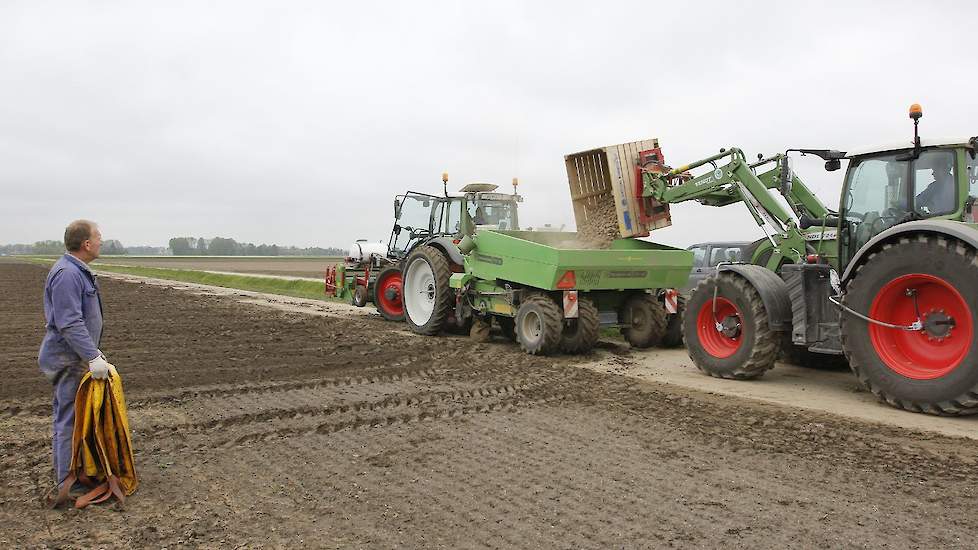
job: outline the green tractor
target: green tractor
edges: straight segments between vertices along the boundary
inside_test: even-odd
[[[922,141],[917,130],[922,112],[917,104],[909,111],[914,123],[913,142],[851,153],[830,150],[796,149],[769,159],[777,167],[759,176],[740,150],[732,149],[675,170],[643,170],[643,198],[660,204],[694,199],[719,206],[742,201],[767,235],[751,255],[751,264],[721,264],[716,275],[699,283],[686,305],[683,331],[689,354],[699,369],[713,376],[736,379],[755,379],[771,368],[786,345],[813,354],[843,355],[862,384],[884,402],[906,410],[941,415],[978,414],[978,350],[974,333],[978,317],[978,228],[975,203],[978,196],[978,138]],[[849,161],[837,213],[824,208],[790,170],[787,156],[792,152],[821,156],[828,171],[839,170],[843,158]],[[713,170],[694,178],[689,171],[709,164]],[[769,190],[778,190],[793,212],[788,212]]]
[[[371,285],[369,294],[379,313],[386,319],[424,325],[427,321],[418,319],[418,315],[405,315],[404,266],[415,251],[423,250],[432,263],[432,269],[445,270],[449,273],[462,271],[463,258],[457,247],[467,223],[473,223],[478,227],[489,229],[519,230],[518,205],[523,198],[515,192],[518,181],[514,179],[514,194],[496,193],[498,185],[483,183],[466,184],[457,194],[445,192],[443,197],[410,191],[394,198],[394,223],[387,248],[388,265],[379,270]],[[449,315],[444,328],[467,331],[468,326]],[[443,174],[443,182],[447,187],[447,174]]]

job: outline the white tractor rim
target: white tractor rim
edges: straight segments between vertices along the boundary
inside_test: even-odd
[[[434,310],[436,294],[435,283],[433,272],[428,262],[423,259],[417,259],[408,266],[403,285],[403,299],[406,313],[414,324],[418,326],[424,326],[430,319]]]
[[[528,311],[523,317],[520,326],[521,332],[524,338],[527,343],[535,343],[540,339],[543,331],[541,316],[536,311]]]

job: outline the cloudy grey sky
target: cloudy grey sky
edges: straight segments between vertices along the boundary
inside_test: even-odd
[[[131,244],[164,245],[170,236],[226,236],[242,241],[343,247],[356,238],[383,239],[390,231],[392,196],[407,189],[439,192],[441,171],[449,171],[453,189],[473,180],[507,184],[516,175],[526,198],[520,218],[526,225],[573,223],[562,155],[593,147],[659,136],[668,162],[677,165],[734,145],[753,155],[801,146],[846,148],[910,138],[912,128],[905,110],[914,101],[924,105],[923,135],[978,135],[974,35],[978,10],[972,2],[753,2],[748,8],[731,2],[353,2],[15,2],[0,3],[0,244],[59,238],[68,220],[86,216],[101,223],[105,236]],[[698,240],[762,237],[741,206],[718,209],[690,205],[674,208],[674,227],[656,232],[655,240],[684,246]],[[827,203],[837,204],[841,172],[825,173],[818,162],[804,162],[795,167]]]

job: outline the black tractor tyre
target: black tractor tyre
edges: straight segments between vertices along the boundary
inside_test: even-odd
[[[498,325],[503,336],[509,340],[513,341],[517,341],[515,329],[515,319],[511,317],[497,316],[495,318]]]
[[[515,330],[520,347],[527,353],[531,355],[548,355],[558,351],[563,327],[563,319],[562,310],[555,301],[545,294],[535,294],[526,298],[519,306],[515,320]]]
[[[469,331],[469,337],[474,341],[480,343],[484,343],[489,341],[491,336],[491,320],[484,320],[480,318],[471,319]]]
[[[600,336],[600,322],[598,310],[589,300],[580,299],[578,303],[578,319],[565,319],[559,346],[562,353],[571,354],[584,354],[590,352],[597,343]]]
[[[436,335],[443,329],[452,312],[455,303],[454,294],[449,285],[449,280],[452,273],[447,259],[441,251],[436,248],[427,245],[416,248],[404,262],[403,275],[404,305],[405,319],[409,327],[413,332],[424,335]],[[412,299],[409,293],[427,294],[431,302],[432,310],[428,318],[419,323],[413,319],[409,310]],[[412,267],[417,262],[424,262],[430,270],[433,278],[427,288],[409,288],[412,283]]]
[[[664,334],[660,346],[666,348],[675,348],[683,345],[682,323],[686,304],[686,299],[682,296],[678,296],[678,304],[677,313],[673,314],[667,314],[667,321]]]
[[[732,272],[722,272],[700,282],[693,290],[687,303],[683,321],[683,333],[688,353],[697,368],[708,375],[720,378],[744,380],[758,378],[774,366],[781,350],[782,335],[770,329],[767,312],[758,291],[744,278]],[[715,288],[718,300],[723,299],[737,309],[739,322],[739,343],[729,355],[721,356],[714,342],[719,339],[726,345],[734,348],[735,339],[725,339],[716,331],[712,317],[714,293]]]
[[[368,293],[366,287],[360,285],[356,285],[353,295],[352,300],[352,305],[359,307],[365,307],[368,302]]]
[[[894,282],[896,278],[919,276],[939,279],[950,288],[960,296],[960,304],[970,310],[970,319],[965,315],[958,317],[946,341],[953,346],[955,336],[959,337],[961,358],[956,367],[949,361],[944,366],[932,362],[930,376],[908,376],[898,371],[882,357],[874,344],[874,333],[883,350],[894,349],[887,346],[887,331],[900,330],[881,328],[871,330],[868,322],[846,313],[842,314],[841,325],[842,345],[850,367],[862,384],[882,401],[909,411],[945,416],[978,414],[978,345],[973,331],[970,341],[962,341],[964,331],[978,326],[978,256],[975,249],[961,242],[944,236],[920,234],[902,237],[869,254],[848,282],[843,301],[845,306],[863,314],[870,312],[874,304],[890,295],[886,289],[895,288],[898,294],[906,295],[902,283]],[[907,333],[920,338],[919,350],[926,350],[935,343],[927,331]],[[934,312],[925,305],[920,308],[925,322]],[[896,363],[901,369],[927,368],[926,364],[906,366]],[[900,324],[908,319],[892,318],[877,320]]]
[[[400,266],[392,265],[384,268],[380,271],[373,285],[373,302],[377,310],[385,320],[398,322],[404,320],[403,291],[402,283],[396,281],[403,281]]]
[[[622,307],[620,317],[627,326],[620,329],[626,341],[632,346],[638,348],[646,348],[660,345],[665,335],[667,322],[667,313],[664,306],[657,297],[646,293],[629,295]]]

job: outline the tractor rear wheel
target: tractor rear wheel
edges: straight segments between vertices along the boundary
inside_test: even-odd
[[[378,311],[385,320],[392,321],[404,321],[404,312],[402,278],[402,273],[400,268],[396,266],[389,266],[380,271],[374,284],[374,296],[373,301]]]
[[[582,354],[590,352],[598,341],[600,334],[600,322],[598,310],[589,300],[582,299],[578,300],[578,319],[565,319],[560,342],[560,349],[563,353],[574,354]]]
[[[661,344],[666,331],[667,319],[667,313],[664,307],[655,296],[644,293],[633,295],[627,298],[621,312],[621,317],[626,327],[621,329],[622,336],[634,347],[645,348]]]
[[[560,343],[562,330],[562,310],[552,298],[542,294],[533,294],[525,299],[518,308],[515,323],[515,329],[518,341],[522,349],[530,355],[548,355],[557,351]]]
[[[730,379],[751,379],[759,377],[772,368],[780,352],[781,336],[770,329],[766,310],[760,296],[754,287],[745,279],[736,274],[727,272],[718,274],[701,281],[694,289],[686,305],[686,312],[683,319],[683,332],[689,356],[700,370],[711,376]]]
[[[405,319],[413,332],[426,335],[435,335],[441,331],[451,312],[454,301],[449,282],[451,271],[447,260],[441,251],[431,246],[421,246],[411,253],[404,265],[403,284],[403,295]]]
[[[961,242],[941,236],[918,235],[885,244],[858,267],[848,285],[843,299],[846,306],[873,319],[895,325],[908,326],[918,319],[923,323],[921,331],[889,328],[843,313],[841,328],[843,348],[852,369],[864,386],[880,399],[894,406],[911,411],[940,415],[978,414],[978,346],[975,342],[975,327],[978,322],[978,264],[975,250]]]

